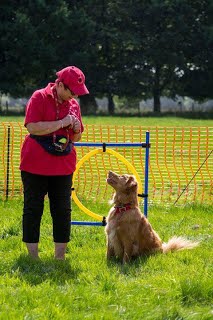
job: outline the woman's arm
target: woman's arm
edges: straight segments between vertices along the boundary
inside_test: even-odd
[[[79,133],[75,133],[73,136],[72,141],[74,142],[78,142],[81,138],[82,134],[80,131]]]
[[[58,120],[56,121],[42,121],[34,123],[28,123],[26,126],[27,129],[30,134],[39,135],[43,135],[51,133],[56,131],[62,128],[62,120]]]
[[[26,127],[29,133],[37,135],[42,135],[49,134],[63,128],[70,126],[72,127],[73,126],[75,121],[75,117],[71,115],[67,115],[67,116],[60,120],[52,121],[45,121],[33,122],[26,124]]]

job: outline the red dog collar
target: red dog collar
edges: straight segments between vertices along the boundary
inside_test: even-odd
[[[131,205],[129,204],[125,204],[127,205],[119,206],[115,206],[114,208],[116,209],[115,213],[121,213],[129,210],[132,209]]]

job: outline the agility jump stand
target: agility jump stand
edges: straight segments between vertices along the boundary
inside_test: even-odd
[[[105,152],[115,156],[115,157],[123,162],[135,176],[138,182],[138,197],[144,198],[144,216],[147,217],[148,215],[148,187],[149,165],[149,159],[150,137],[150,133],[148,130],[146,133],[146,143],[116,143],[112,142],[104,143],[76,142],[73,144],[77,147],[101,147],[103,148],[96,149],[91,151],[82,158],[78,163],[76,167],[76,171],[74,172],[73,179],[73,184],[74,184],[77,173],[82,164],[86,161],[92,156],[96,154]],[[142,186],[140,178],[137,172],[130,162],[128,161],[121,155],[117,152],[107,147],[140,147],[145,148],[145,162],[144,185],[144,193],[142,193]],[[81,210],[85,212],[88,215],[94,218],[100,222],[78,221],[71,221],[70,223],[71,225],[92,226],[106,226],[106,218],[91,211],[82,204],[78,198],[75,192],[75,188],[72,188],[72,197],[75,202]]]

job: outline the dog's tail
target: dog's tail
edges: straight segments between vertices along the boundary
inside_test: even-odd
[[[162,248],[163,246],[163,253],[166,253],[172,251],[177,251],[187,249],[192,249],[198,246],[199,244],[199,242],[197,242],[191,241],[183,237],[178,237],[174,236],[167,242],[169,243],[163,243]]]

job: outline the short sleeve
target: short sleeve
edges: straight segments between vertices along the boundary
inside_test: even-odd
[[[44,98],[41,92],[37,91],[35,91],[28,102],[26,108],[26,112],[24,125],[26,126],[29,123],[34,122],[38,122],[43,120],[44,108]]]

